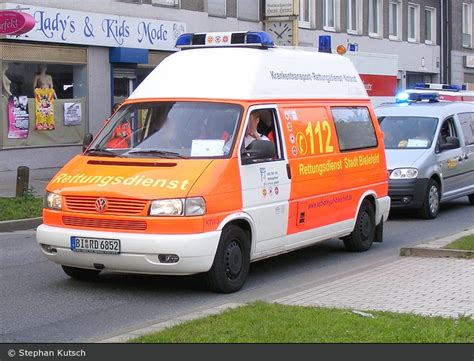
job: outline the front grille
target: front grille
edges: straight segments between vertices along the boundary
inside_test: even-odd
[[[76,227],[95,228],[119,229],[124,230],[144,231],[147,229],[147,225],[146,221],[125,220],[105,219],[88,218],[69,216],[63,216],[63,221],[64,225]]]
[[[129,215],[133,215],[142,214],[148,202],[143,200],[114,198],[107,198],[107,207],[105,211],[100,214]],[[65,199],[67,209],[75,212],[98,213],[95,204],[96,200],[101,197],[81,196],[66,196]]]

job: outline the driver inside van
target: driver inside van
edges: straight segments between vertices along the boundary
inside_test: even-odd
[[[254,110],[250,115],[244,141],[244,147],[246,148],[255,140],[263,140],[270,141],[270,139],[265,135],[259,133],[257,128],[264,115],[264,110]]]

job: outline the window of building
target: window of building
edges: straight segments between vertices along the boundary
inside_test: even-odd
[[[381,0],[369,0],[369,36],[376,37],[381,37],[382,23],[381,25],[382,17],[383,5]]]
[[[208,13],[210,16],[225,17],[226,17],[226,0],[207,0],[208,4]]]
[[[331,31],[336,31],[337,27],[337,16],[338,14],[337,9],[338,1],[334,0],[324,0],[323,5],[324,18],[323,25],[324,30]]]
[[[472,45],[472,4],[463,3],[462,12],[462,41],[463,47],[471,47]]]
[[[331,107],[332,114],[336,127],[340,150],[343,151],[375,147],[377,146],[377,141],[374,128],[371,119],[368,109],[364,107]]]
[[[436,44],[436,9],[427,7],[425,9],[425,43],[428,44]]]
[[[401,2],[397,1],[391,1],[389,7],[389,39],[394,40],[401,40]]]
[[[304,28],[312,28],[314,23],[315,10],[315,0],[299,0],[299,27]]]
[[[167,6],[174,7],[178,7],[179,5],[179,1],[181,0],[151,0],[151,4],[154,5]],[[143,1],[144,4],[147,1]]]
[[[81,144],[87,122],[86,95],[86,82],[87,76],[86,65],[71,64],[43,63],[15,61],[2,61],[0,65],[3,70],[2,93],[0,97],[0,119],[7,119],[0,126],[0,144],[5,148],[10,148],[36,146],[56,146],[60,144]]]
[[[361,6],[362,2],[359,0],[348,0],[347,5],[347,33],[360,34],[362,26],[361,25]]]
[[[259,21],[260,19],[259,13],[260,5],[260,1],[258,0],[240,0],[238,1],[237,2],[237,18],[241,20],[254,21]]]
[[[419,6],[414,4],[409,4],[408,7],[408,41],[411,42],[417,42],[419,39]]]

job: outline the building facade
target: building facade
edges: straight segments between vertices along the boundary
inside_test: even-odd
[[[398,57],[397,83],[400,90],[420,81],[440,82],[444,77],[461,82],[474,82],[470,55],[473,50],[473,0],[456,0],[444,2],[439,0],[210,0],[103,0],[99,1],[47,0],[21,0],[0,3],[0,10],[19,10],[35,16],[36,27],[28,33],[20,36],[0,36],[0,65],[4,79],[0,101],[0,172],[14,171],[19,164],[35,169],[47,168],[56,169],[81,150],[82,138],[86,132],[96,133],[110,115],[112,105],[126,98],[147,74],[167,56],[175,51],[174,42],[179,34],[186,32],[269,30],[278,44],[295,45],[317,49],[320,35],[330,35],[333,53],[339,44],[364,53]],[[46,65],[46,75],[50,75],[55,94],[54,101],[54,129],[38,129],[35,104],[35,82],[41,77],[40,68],[42,64]],[[28,113],[18,120],[24,132],[14,130],[14,117],[10,115],[12,95],[27,102]],[[286,3],[292,5],[294,17],[282,18],[267,17],[269,3]],[[450,46],[449,56],[443,58],[441,48],[445,44]],[[449,76],[443,73],[443,69],[449,69]],[[449,11],[444,10],[444,6],[451,6]],[[459,18],[464,22],[452,21]]]

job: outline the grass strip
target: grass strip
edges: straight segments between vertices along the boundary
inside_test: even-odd
[[[466,236],[465,236],[454,241],[444,247],[445,248],[449,249],[466,250],[474,251],[474,234]]]
[[[239,308],[226,311],[220,314],[195,320],[131,340],[130,343],[474,343],[474,322],[472,318],[447,319],[439,317],[426,317],[409,314],[403,314],[387,312],[370,312],[374,317],[364,317],[346,309],[322,308],[293,306],[256,302]]]
[[[29,195],[26,196],[13,198],[0,198],[0,221],[20,219],[39,217],[41,217],[42,213],[43,202],[42,198],[39,198]]]

